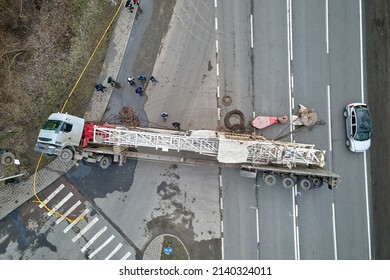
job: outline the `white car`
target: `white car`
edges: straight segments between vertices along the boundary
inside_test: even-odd
[[[344,116],[346,120],[346,129],[347,137],[346,144],[351,152],[363,152],[370,148],[371,142],[371,133],[372,129],[370,112],[368,106],[363,103],[352,103],[347,105],[344,112]]]

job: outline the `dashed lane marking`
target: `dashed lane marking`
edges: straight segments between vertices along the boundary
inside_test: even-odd
[[[73,194],[71,191],[67,196],[62,199],[58,204],[54,206],[54,209],[53,207],[47,215],[49,216],[49,217],[53,215],[54,211],[55,212],[70,199],[73,195]]]
[[[82,229],[72,240],[73,244],[75,242],[89,230],[95,223],[99,221],[98,217],[96,217]]]
[[[119,243],[116,247],[104,260],[108,260],[112,258],[111,257],[124,245],[121,243]]]
[[[105,242],[94,251],[88,256],[89,259],[93,258],[96,254],[112,241],[113,238],[114,240],[115,236],[113,235],[111,235]]]
[[[94,241],[107,230],[107,226],[104,226],[101,230],[94,235],[81,249],[81,252],[85,252],[86,249],[93,244]]]
[[[43,206],[45,205],[56,195],[66,186],[63,184],[61,184],[58,188],[47,197],[39,206],[41,208],[45,207]]]

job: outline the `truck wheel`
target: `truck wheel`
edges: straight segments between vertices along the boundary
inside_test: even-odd
[[[285,176],[287,177],[285,177],[282,179],[282,183],[285,188],[290,189],[294,186],[296,182],[295,181],[293,178],[289,177]]]
[[[65,148],[63,149],[62,150],[60,156],[59,154],[59,159],[63,162],[67,162],[71,161],[73,157],[73,153],[71,149]]]
[[[311,180],[307,178],[302,178],[299,183],[300,187],[304,190],[309,190],[312,186],[313,184]]]
[[[112,157],[107,156],[103,156],[100,161],[99,164],[99,165],[102,169],[106,169],[110,166],[112,161],[111,158]]]
[[[1,155],[1,163],[4,165],[10,165],[14,163],[15,157],[13,153],[9,152],[5,152],[5,153]]]
[[[266,176],[265,174],[264,180],[266,185],[271,186],[275,185],[276,181],[276,176],[273,174],[267,174]]]

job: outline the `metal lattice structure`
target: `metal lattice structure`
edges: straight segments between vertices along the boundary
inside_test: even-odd
[[[169,131],[148,129],[148,131],[134,130],[119,127],[115,128],[100,127],[95,124],[94,131],[94,143],[104,144],[112,146],[129,147],[145,147],[157,149],[161,149],[165,151],[173,150],[178,151],[187,151],[209,156],[218,157],[218,153],[229,153],[227,146],[221,147],[219,136],[211,137],[198,137],[176,132]],[[237,146],[243,146],[242,150],[243,154],[247,154],[246,162],[238,161],[235,163],[246,163],[254,165],[281,165],[290,168],[300,165],[321,167],[325,166],[325,151],[316,149],[313,145],[263,140],[255,140],[251,139],[243,140],[225,138],[223,140]]]

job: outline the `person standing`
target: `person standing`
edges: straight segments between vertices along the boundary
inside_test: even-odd
[[[135,77],[131,76],[127,78],[128,83],[132,86],[136,85],[135,84],[134,78]]]
[[[162,114],[161,112],[161,117],[163,118],[164,122],[165,122],[168,116],[168,113],[167,112],[163,112]]]
[[[153,76],[149,76],[151,77],[149,78],[152,83],[153,81],[153,83],[155,86],[157,82],[158,82],[156,78],[152,75]]]
[[[141,96],[142,96],[143,90],[143,88],[141,87],[137,87],[135,91],[135,92]]]

